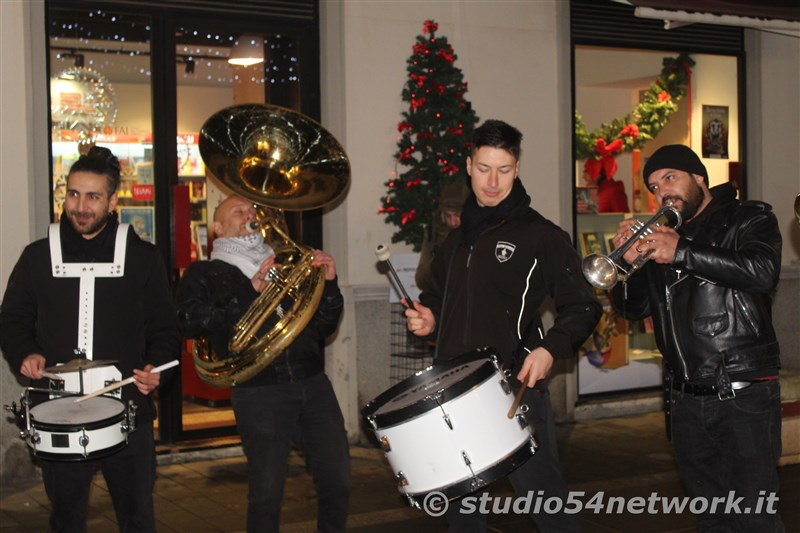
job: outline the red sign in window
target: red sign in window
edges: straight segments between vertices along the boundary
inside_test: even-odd
[[[136,184],[132,186],[131,191],[132,195],[131,196],[133,200],[144,201],[150,201],[154,200],[154,185],[151,184],[147,185],[142,185]]]

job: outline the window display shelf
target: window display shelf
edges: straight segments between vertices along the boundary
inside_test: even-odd
[[[605,311],[598,326],[582,348],[579,363],[579,394],[590,394],[658,386],[661,378],[661,356],[656,346],[651,320],[628,321],[613,312],[607,291],[596,290],[597,297]],[[582,257],[594,253],[607,256],[613,252],[614,247],[612,241],[622,220],[633,217],[643,221],[650,217],[650,213],[577,213],[576,230],[579,252]]]

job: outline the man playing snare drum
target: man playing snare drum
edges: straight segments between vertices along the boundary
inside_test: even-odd
[[[120,387],[122,405],[134,402],[136,430],[111,453],[102,453],[80,460],[65,461],[56,453],[41,454],[37,449],[46,491],[53,505],[49,523],[52,531],[84,531],[91,481],[99,466],[109,487],[120,531],[155,532],[152,494],[156,468],[153,429],[154,410],[150,395],[160,383],[160,374],[149,372],[153,367],[178,358],[180,339],[164,263],[154,245],[143,242],[129,226],[118,224],[115,210],[120,179],[120,163],[107,148],[94,147],[74,163],[68,175],[64,214],[59,224],[51,225],[49,236],[26,247],[11,274],[0,311],[0,347],[12,369],[33,380],[37,389],[49,387],[42,374],[47,368],[74,360],[77,353],[94,363],[79,361],[80,370],[64,371],[62,378],[81,372],[85,394],[93,369],[98,372],[101,360],[110,360],[104,368],[111,371],[111,380],[133,376],[135,386]],[[46,394],[37,394],[34,402],[48,399]],[[92,401],[86,401],[84,411],[91,413]],[[58,450],[57,436],[53,435],[54,450]]]
[[[530,207],[530,200],[518,176],[522,133],[502,121],[490,120],[474,131],[471,154],[466,163],[473,191],[463,208],[460,228],[451,232],[434,259],[431,286],[421,294],[420,302],[406,312],[408,329],[418,336],[432,336],[438,339],[436,362],[442,362],[479,347],[490,346],[495,348],[505,367],[514,369],[513,375],[528,388],[521,400],[531,408],[527,416],[534,427],[539,447],[534,456],[508,476],[518,495],[526,495],[530,491],[543,491],[543,498],[559,497],[566,506],[567,488],[562,478],[556,445],[554,422],[546,381],[554,360],[572,358],[599,321],[602,309],[581,273],[580,260],[569,236]],[[478,513],[463,514],[460,505],[450,505],[446,514],[451,531],[486,531],[486,516]],[[576,531],[578,526],[575,515],[542,513],[531,515],[541,531]],[[546,297],[552,297],[557,314],[553,325],[546,333],[538,310]]]

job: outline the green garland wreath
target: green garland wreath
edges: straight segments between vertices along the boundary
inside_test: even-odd
[[[646,92],[642,100],[632,112],[621,118],[615,119],[609,124],[602,123],[600,128],[588,132],[578,111],[575,112],[575,156],[577,160],[592,159],[599,160],[621,151],[628,152],[642,147],[648,140],[652,140],[669,121],[669,116],[678,109],[677,102],[687,93],[692,67],[696,64],[687,53],[682,53],[675,58],[664,58],[662,63],[663,67],[659,76]]]

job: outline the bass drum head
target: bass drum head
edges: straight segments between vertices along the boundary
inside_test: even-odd
[[[468,391],[499,371],[491,359],[494,352],[491,348],[483,348],[457,357],[447,362],[433,365],[402,381],[378,396],[362,409],[362,414],[379,427],[392,426],[430,411]]]

